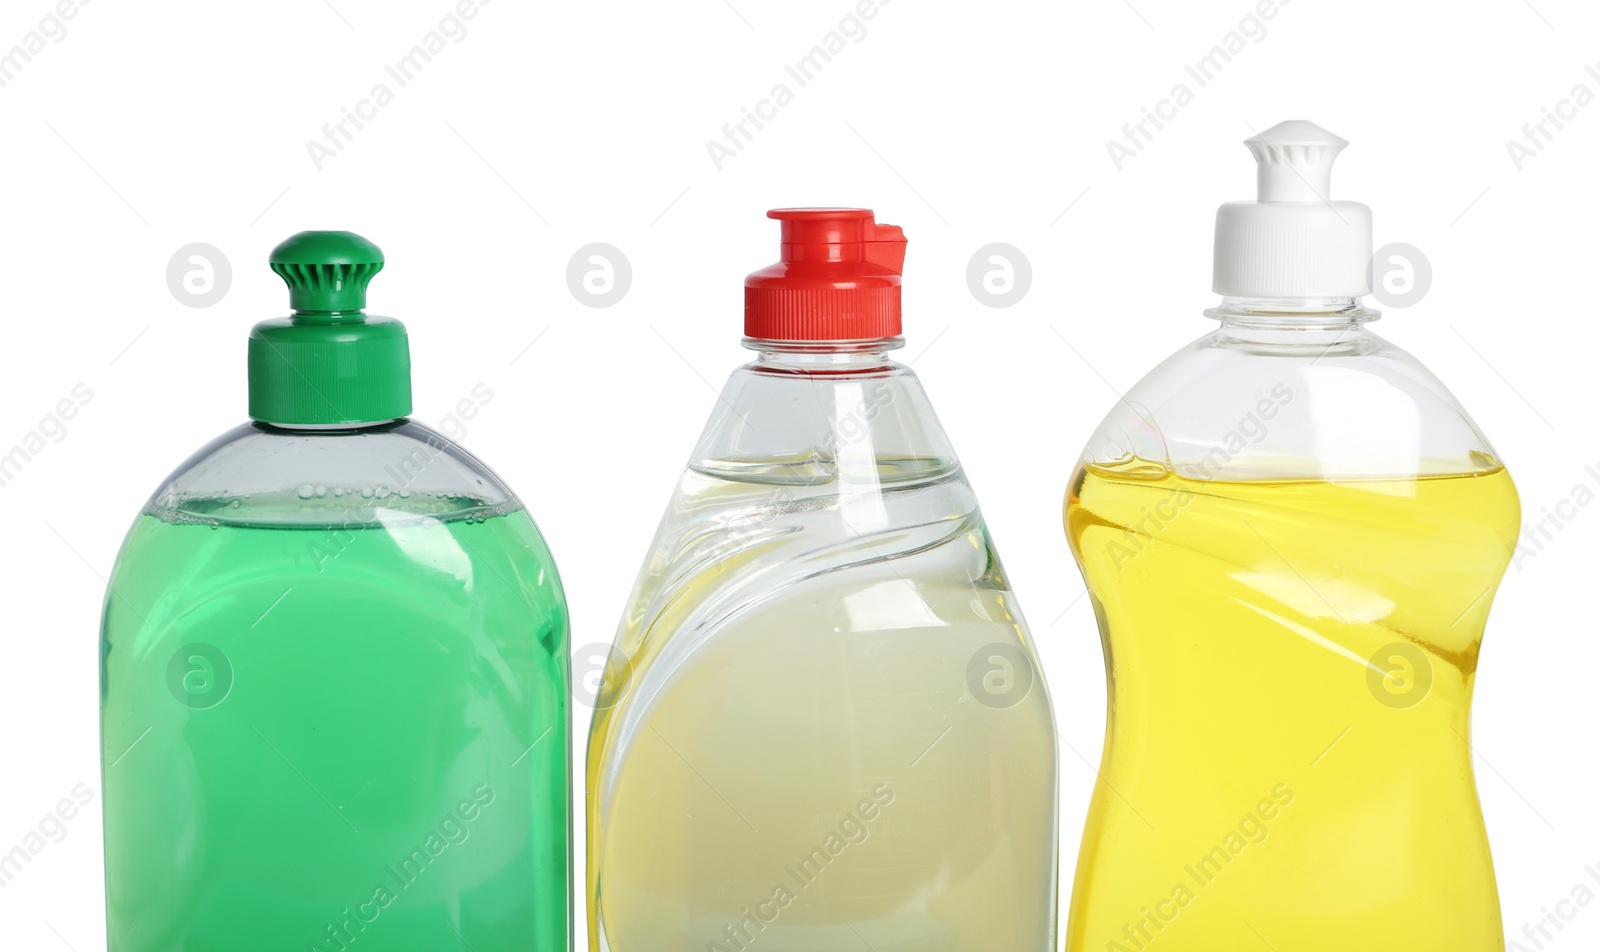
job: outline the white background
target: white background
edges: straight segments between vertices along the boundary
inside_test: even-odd
[[[245,417],[244,339],[252,322],[286,312],[286,293],[264,263],[274,243],[302,228],[354,228],[384,247],[390,266],[373,284],[372,310],[403,318],[411,329],[418,419],[433,425],[479,382],[495,394],[463,439],[525,498],[558,557],[572,605],[574,645],[608,641],[662,507],[740,346],[742,275],[776,259],[775,205],[868,205],[910,236],[904,304],[908,349],[973,480],[1045,661],[1062,737],[1063,907],[1104,726],[1100,642],[1059,522],[1063,490],[1081,446],[1115,396],[1171,351],[1205,332],[1214,206],[1253,194],[1253,165],[1240,140],[1284,118],[1309,118],[1353,141],[1336,168],[1333,195],[1373,206],[1378,243],[1409,241],[1431,258],[1435,284],[1419,305],[1390,313],[1375,329],[1419,356],[1450,384],[1512,467],[1530,521],[1600,478],[1594,419],[1596,158],[1600,158],[1600,104],[1588,105],[1518,170],[1505,145],[1583,83],[1600,95],[1600,8],[1574,0],[1442,2],[1294,0],[1204,89],[1183,73],[1253,9],[1250,0],[893,2],[719,172],[706,149],[853,8],[855,0],[757,0],[539,4],[496,0],[320,172],[306,149],[455,6],[445,0],[280,0],[270,3],[95,1],[1,88],[0,291],[4,325],[0,452],[19,442],[79,382],[94,398],[1,492],[5,629],[0,663],[0,852],[16,845],[79,782],[94,790],[94,804],[0,893],[0,944],[16,949],[103,948],[97,721],[97,630],[103,583],[125,529],[158,481],[197,447]],[[1510,572],[1493,611],[1480,670],[1472,740],[1510,934],[1566,897],[1600,856],[1594,772],[1597,660],[1593,599],[1600,507],[1576,508],[1552,543]],[[973,251],[997,240],[1022,248],[1034,270],[1027,297],[1006,310],[979,304],[964,279]],[[568,257],[596,240],[622,248],[634,270],[630,292],[608,310],[579,304],[565,282]],[[232,289],[212,308],[185,307],[167,287],[168,259],[190,242],[210,242],[232,261]],[[1119,172],[1105,146],[1182,81],[1196,98]],[[55,0],[4,0],[0,53],[35,29]],[[1584,910],[1547,948],[1593,948],[1600,937],[1600,904]],[[580,758],[588,716],[575,723]]]

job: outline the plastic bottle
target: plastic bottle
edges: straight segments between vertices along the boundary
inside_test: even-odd
[[[733,373],[669,504],[622,622],[593,723],[588,756],[591,948],[610,952],[785,952],[857,948],[888,952],[1051,952],[1055,918],[1056,768],[1052,713],[1029,636],[959,463],[915,375],[887,355],[899,346],[903,236],[864,209],[800,209],[769,212],[782,223],[782,261],[748,277],[745,344],[759,356]]]
[[[1310,123],[1293,120],[1246,141],[1259,166],[1259,202],[1225,203],[1217,215],[1214,288],[1224,302],[1205,313],[1221,326],[1171,357],[1129,391],[1094,435],[1068,492],[1065,524],[1099,617],[1109,676],[1108,728],[1103,763],[1084,834],[1069,922],[1068,950],[1292,949],[1301,952],[1362,949],[1486,952],[1503,948],[1497,896],[1467,740],[1473,679],[1490,602],[1513,550],[1519,519],[1517,492],[1495,452],[1445,386],[1408,354],[1367,330],[1371,216],[1365,205],[1328,199],[1332,161],[1347,143]]]
[[[110,952],[338,950],[553,952],[570,948],[567,614],[554,562],[522,503],[482,463],[430,427],[411,421],[410,354],[403,324],[364,313],[367,283],[384,265],[379,248],[348,232],[307,232],[277,247],[270,263],[290,287],[294,314],[256,325],[249,342],[250,422],[220,436],[176,469],[136,518],[109,580],[102,636],[102,736],[108,930]]]

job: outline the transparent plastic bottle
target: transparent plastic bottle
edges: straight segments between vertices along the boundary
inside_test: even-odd
[[[1047,952],[1055,946],[1056,768],[1052,713],[1029,636],[966,479],[916,376],[887,355],[899,345],[899,273],[905,239],[863,210],[772,211],[784,224],[784,261],[747,282],[747,343],[759,356],[732,375],[668,507],[620,627],[593,724],[589,752],[591,948],[613,952],[874,949],[878,952]]]
[[[1371,241],[1370,211],[1356,203],[1326,201],[1331,162],[1345,142],[1308,123],[1290,121],[1247,142],[1261,164],[1261,202],[1226,204],[1218,215],[1216,287],[1224,302],[1206,313],[1221,326],[1169,358],[1125,395],[1093,437],[1066,497],[1066,529],[1091,593],[1105,646],[1110,697],[1105,751],[1083,839],[1068,928],[1067,950],[1245,949],[1489,952],[1503,948],[1498,901],[1467,740],[1473,679],[1490,602],[1514,548],[1519,522],[1517,491],[1492,448],[1448,390],[1414,358],[1367,330],[1378,313],[1362,306]]]
[[[347,233],[305,233],[277,248],[272,263],[293,289],[295,317],[258,325],[251,342],[251,422],[226,433],[186,461],[153,495],[129,532],[109,582],[102,635],[102,729],[108,935],[110,952],[251,952],[281,949],[517,952],[570,949],[567,615],[555,564],[522,503],[484,465],[439,433],[405,418],[410,411],[408,346],[401,324],[363,314],[366,283],[383,263],[377,247]]]

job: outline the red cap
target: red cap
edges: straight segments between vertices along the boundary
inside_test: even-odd
[[[753,339],[800,341],[865,340],[892,338],[901,335],[901,276],[906,242],[900,227],[875,223],[872,210],[844,208],[804,208],[769,210],[768,217],[782,222],[781,261],[748,276],[745,285],[745,335]]]

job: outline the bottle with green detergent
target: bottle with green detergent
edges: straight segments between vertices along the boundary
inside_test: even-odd
[[[401,322],[364,314],[367,284],[384,265],[380,249],[350,232],[306,232],[275,248],[270,265],[290,287],[293,315],[257,324],[249,340],[250,422],[225,433],[183,463],[147,502],[124,543],[108,585],[103,622],[101,694],[108,944],[111,952],[244,952],[296,950],[539,952],[570,949],[567,614],[561,586],[546,544],[519,499],[477,459],[432,429],[412,421],[408,340]]]

